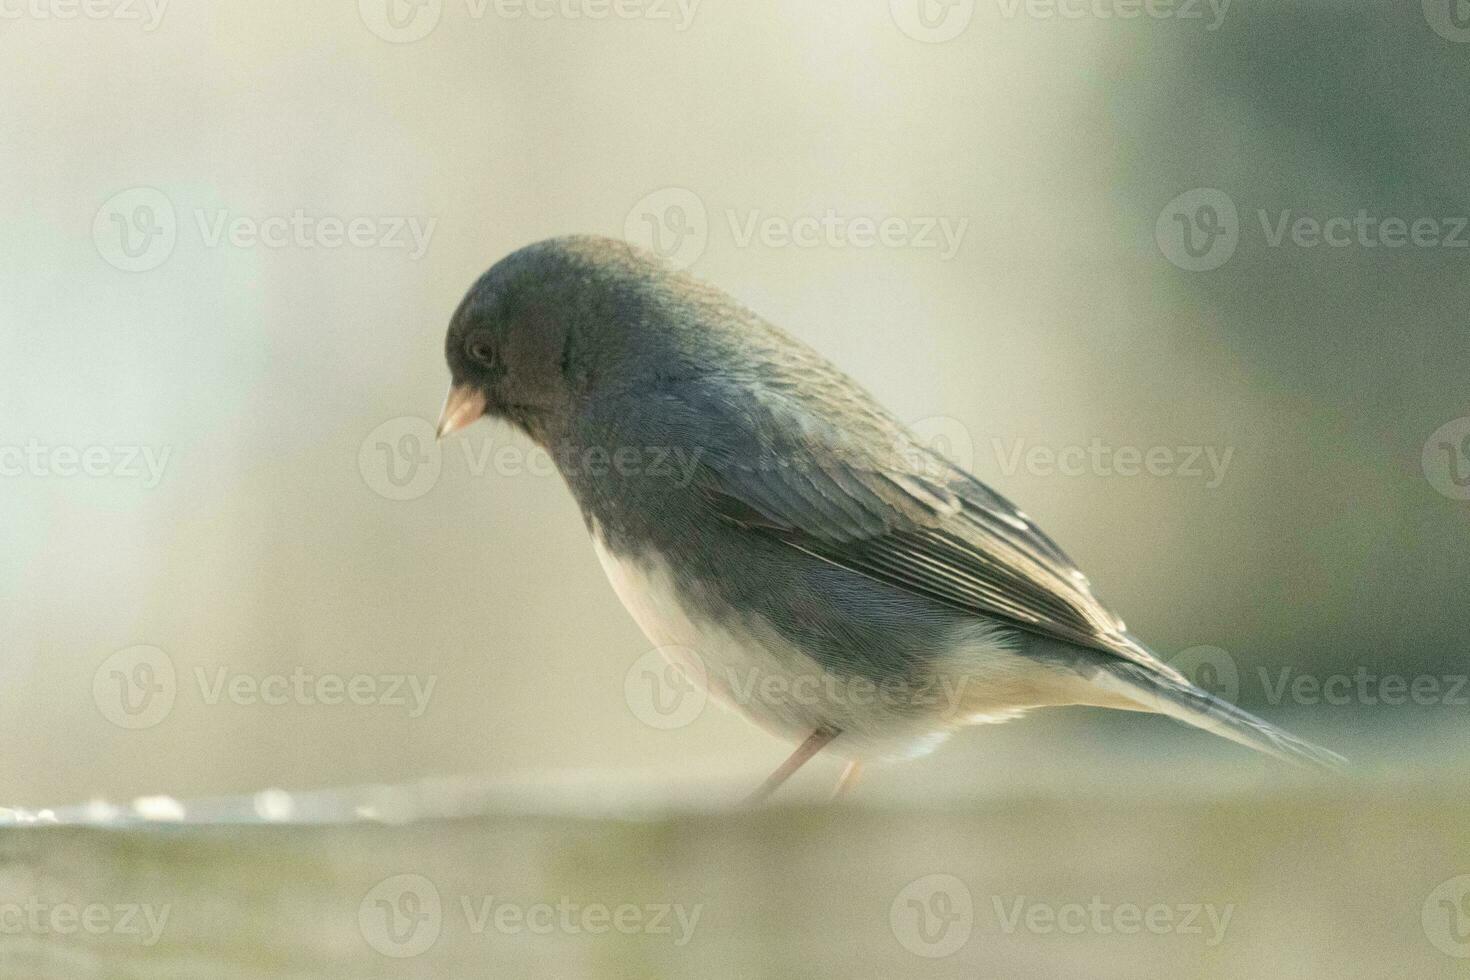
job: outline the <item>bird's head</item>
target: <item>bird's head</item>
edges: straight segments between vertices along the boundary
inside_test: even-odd
[[[576,411],[619,345],[607,343],[607,335],[633,302],[628,286],[639,278],[627,266],[647,261],[622,243],[597,238],[561,238],[527,246],[501,260],[480,277],[468,291],[451,319],[444,346],[452,384],[437,427],[440,439],[487,415],[512,421],[542,443],[552,438]]]

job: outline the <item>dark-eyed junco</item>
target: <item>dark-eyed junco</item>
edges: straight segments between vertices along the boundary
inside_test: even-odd
[[[1161,712],[1281,758],[1331,765],[1341,757],[1305,742],[1196,687],[1138,642],[1096,598],[1069,558],[1024,513],[921,441],[832,363],[717,290],[619,241],[580,235],[530,244],[497,263],[473,285],[452,317],[445,344],[452,385],[438,428],[441,438],[487,414],[507,419],[550,452],[575,496],[612,586],[652,642],[691,662],[708,690],[764,727],[802,744],[757,793],[766,795],[824,746],[849,760],[844,787],[865,758],[903,757],[926,751],[964,725],[1009,719],[1033,707],[1076,704]]]

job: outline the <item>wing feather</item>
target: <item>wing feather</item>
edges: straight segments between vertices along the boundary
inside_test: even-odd
[[[1118,656],[1171,677],[1179,676],[1129,636],[1122,621],[1093,596],[1088,581],[1059,546],[1007,500],[945,458],[921,445],[911,433],[870,404],[857,416],[815,419],[806,404],[801,424],[781,418],[795,409],[788,398],[766,397],[747,407],[760,440],[703,456],[695,480],[717,515],[830,563],[962,611],[1001,618],[1022,629]]]

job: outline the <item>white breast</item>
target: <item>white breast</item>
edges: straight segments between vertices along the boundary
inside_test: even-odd
[[[756,616],[714,618],[687,601],[669,567],[655,560],[635,562],[612,553],[595,525],[592,533],[595,551],[617,595],[650,641],[713,696],[767,730],[789,740],[800,740],[819,727],[836,727],[845,733],[831,748],[840,754],[911,756],[935,747],[946,733],[931,720],[852,694],[851,680],[834,677]]]
[[[666,569],[645,568],[634,562],[617,557],[608,549],[601,534],[593,531],[593,545],[599,560],[616,594],[648,638],[658,646],[678,645],[699,649],[708,645],[710,626],[696,623],[677,595],[672,577]]]
[[[685,672],[709,692],[741,709],[748,716],[769,728],[775,719],[767,718],[749,693],[748,681],[765,676],[815,669],[815,664],[787,643],[774,650],[769,640],[758,640],[749,630],[728,626],[697,610],[683,598],[671,569],[655,560],[637,562],[617,556],[608,547],[600,534],[593,532],[594,548],[613,589],[646,636],[668,659],[690,669]]]

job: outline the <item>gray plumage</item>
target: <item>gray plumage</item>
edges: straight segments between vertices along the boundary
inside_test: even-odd
[[[1132,637],[1058,545],[1009,502],[920,441],[863,389],[824,358],[722,293],[618,241],[574,236],[529,245],[495,265],[472,287],[452,319],[445,350],[457,392],[474,393],[474,408],[509,419],[550,451],[575,496],[618,593],[656,643],[696,650],[712,690],[770,729],[794,738],[822,729],[839,733],[831,748],[848,756],[901,755],[923,750],[958,727],[1054,704],[1089,704],[1166,713],[1282,758],[1332,764],[1340,759],[1198,689]],[[754,677],[822,678],[829,692],[779,698],[752,696]],[[851,697],[880,684],[886,694]]]

